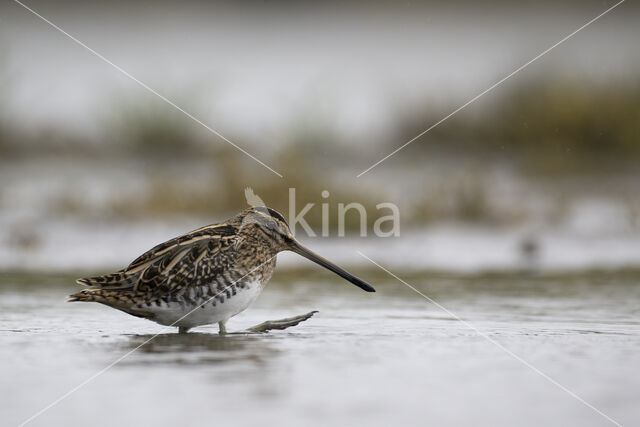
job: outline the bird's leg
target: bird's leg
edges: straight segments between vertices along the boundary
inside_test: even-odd
[[[184,334],[188,332],[189,328],[187,327],[180,326],[178,330],[178,331],[180,334]]]
[[[226,322],[220,321],[222,322],[218,322],[219,328],[219,333],[220,335],[224,335],[227,334],[226,326]]]
[[[271,330],[282,330],[290,327],[295,326],[304,321],[312,317],[318,311],[313,311],[302,315],[276,320],[266,321],[258,325],[248,328],[245,333],[247,332],[252,333],[265,333]]]

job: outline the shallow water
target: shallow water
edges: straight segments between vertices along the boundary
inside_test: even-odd
[[[458,425],[611,425],[607,419],[499,347],[504,347],[624,426],[640,422],[640,354],[640,276],[633,274],[576,275],[549,277],[508,276],[454,277],[413,274],[405,279],[468,323],[459,321],[392,278],[362,272],[379,290],[370,295],[325,274],[278,274],[254,306],[228,323],[230,331],[316,309],[318,315],[294,328],[261,335],[217,336],[217,327],[201,327],[186,336],[96,304],[65,304],[65,295],[76,289],[71,277],[5,273],[0,276],[0,409],[3,425],[17,425],[134,349],[131,354],[31,421],[30,425],[222,425]]]

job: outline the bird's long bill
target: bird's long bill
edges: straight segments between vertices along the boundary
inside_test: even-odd
[[[326,259],[320,256],[295,241],[290,246],[291,250],[296,253],[326,268],[364,290],[368,292],[375,292],[375,290],[372,286]]]

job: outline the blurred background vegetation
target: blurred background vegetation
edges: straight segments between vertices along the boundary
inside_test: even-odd
[[[454,157],[471,156],[490,160],[504,160],[512,162],[523,172],[534,175],[553,174],[591,174],[626,171],[638,173],[640,165],[640,76],[624,82],[594,82],[547,77],[534,79],[524,78],[510,84],[510,91],[494,93],[491,105],[473,115],[461,114],[453,117],[450,122],[431,131],[428,144],[420,145],[423,149],[441,152]],[[426,106],[421,110],[413,110],[414,116],[399,116],[397,120],[400,140],[409,139],[425,129],[425,116],[430,118],[427,122],[435,122],[450,112],[445,110],[435,111]]]
[[[299,126],[282,132],[289,136],[265,157],[267,164],[286,175],[283,179],[268,173],[239,151],[224,142],[212,144],[208,140],[216,138],[161,101],[121,103],[108,108],[114,116],[105,121],[104,133],[109,139],[87,143],[85,137],[58,129],[27,129],[16,127],[5,121],[0,122],[0,137],[3,162],[22,162],[52,156],[79,162],[98,159],[105,166],[121,161],[130,166],[147,187],[142,193],[125,194],[115,191],[100,207],[101,215],[112,218],[177,217],[182,215],[213,216],[230,213],[246,207],[243,189],[249,185],[270,204],[286,212],[288,208],[288,188],[296,188],[298,210],[307,203],[322,203],[321,192],[327,188],[331,193],[330,203],[359,201],[370,210],[393,195],[383,188],[375,191],[362,187],[351,175],[360,171],[355,166],[345,172],[345,152],[352,154],[347,141],[331,131],[331,143],[324,144],[320,134],[306,134]],[[413,206],[403,211],[405,225],[419,225],[429,221],[450,218],[473,222],[494,219],[500,216],[490,201],[492,167],[508,168],[527,180],[570,179],[581,178],[588,184],[590,176],[602,182],[626,176],[632,181],[640,172],[640,88],[638,81],[610,84],[548,79],[524,79],[512,84],[513,88],[505,93],[496,93],[490,105],[473,114],[461,113],[436,128],[407,150],[414,159],[424,158],[422,167],[430,168],[434,162],[449,165],[447,175],[440,177],[439,192],[450,197],[434,197],[432,193],[414,194]],[[371,142],[390,152],[454,109],[432,108],[427,104],[421,108],[397,112],[393,117],[393,133],[384,140]],[[91,201],[70,187],[68,192],[60,194],[56,206],[60,213],[86,215],[91,213]],[[313,227],[321,225],[321,211],[315,208],[305,217]],[[357,229],[359,222],[356,217],[347,217],[347,228]],[[330,223],[337,225],[336,209],[332,207]],[[398,165],[387,165],[395,171]]]
[[[163,223],[197,224],[219,221],[246,207],[243,189],[250,186],[270,206],[289,214],[289,188],[296,188],[296,210],[315,202],[306,219],[319,235],[322,219],[321,203],[329,203],[330,235],[337,235],[337,203],[359,202],[367,208],[370,230],[380,202],[393,202],[400,208],[402,232],[456,223],[487,229],[554,230],[590,229],[623,234],[640,231],[640,54],[637,49],[639,6],[626,4],[578,34],[360,178],[356,175],[606,8],[602,1],[526,4],[496,1],[485,4],[428,2],[355,4],[339,7],[332,3],[310,8],[282,3],[251,6],[192,2],[179,6],[168,2],[156,10],[144,2],[127,6],[127,16],[114,12],[123,5],[115,1],[113,10],[75,1],[61,2],[56,9],[45,2],[33,1],[34,8],[285,176],[280,178],[17,6],[3,5],[0,51],[0,221],[4,228],[0,241],[9,253],[17,246],[26,250],[43,244],[48,226]],[[361,221],[353,211],[345,219],[349,234],[356,235]]]

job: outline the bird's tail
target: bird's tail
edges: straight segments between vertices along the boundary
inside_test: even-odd
[[[67,302],[74,302],[78,301],[91,302],[101,302],[103,298],[102,291],[101,289],[93,288],[88,288],[76,293],[69,295]]]
[[[135,307],[135,302],[132,300],[131,295],[127,295],[129,291],[123,291],[115,290],[96,288],[88,288],[68,296],[68,302],[82,301],[83,302],[95,302],[103,304],[122,311],[137,317],[153,319],[154,315],[152,312],[142,310]]]
[[[133,287],[137,281],[140,273],[131,273],[123,271],[120,271],[115,273],[99,276],[77,279],[76,282],[80,285],[87,286],[92,288],[115,289],[125,289]]]
[[[111,297],[115,296],[120,291],[124,291],[134,288],[140,273],[128,273],[124,271],[120,271],[115,273],[99,276],[77,279],[76,283],[87,287],[81,291],[70,295],[68,300],[69,302],[78,301],[94,301],[103,303]]]

